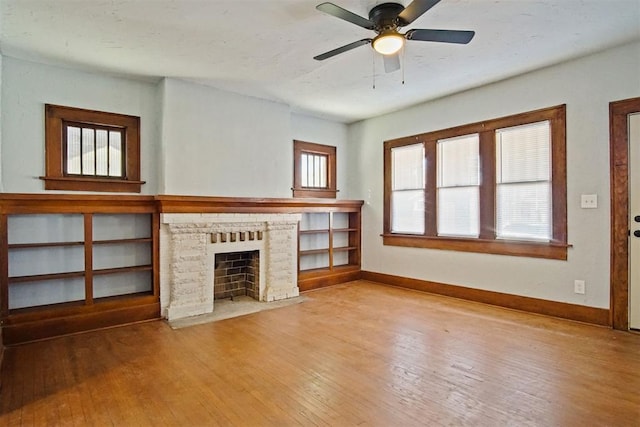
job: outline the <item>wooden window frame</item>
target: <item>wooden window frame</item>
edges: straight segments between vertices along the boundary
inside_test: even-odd
[[[106,192],[122,192],[141,193],[141,187],[145,182],[140,180],[140,117],[57,105],[45,104],[45,176],[39,177],[44,181],[46,190],[86,191]],[[124,143],[123,177],[109,177],[65,174],[66,144],[64,137],[64,128],[66,122],[78,124],[85,124],[91,127],[103,126],[120,128],[124,130]]]
[[[296,140],[294,140],[294,184],[292,189],[294,198],[336,198],[337,191],[336,176],[336,147]],[[327,156],[327,186],[324,188],[302,187],[301,164],[301,158],[304,153]]]
[[[414,247],[552,259],[567,260],[567,212],[566,167],[566,104],[504,117],[387,141],[384,142],[384,208],[383,245]],[[499,129],[549,120],[551,125],[552,211],[552,239],[548,242],[542,242],[523,240],[497,239],[495,232],[496,176],[495,131]],[[480,234],[478,238],[438,236],[436,224],[436,145],[438,140],[458,136],[466,135],[478,133],[480,140],[479,150],[481,169],[480,202]],[[426,167],[425,208],[425,231],[422,235],[391,233],[391,194],[392,190],[391,149],[421,142],[425,148]]]

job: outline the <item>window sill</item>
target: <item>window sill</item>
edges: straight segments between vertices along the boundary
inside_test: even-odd
[[[548,242],[511,241],[478,239],[472,239],[445,237],[418,236],[403,234],[382,234],[384,245],[425,248],[504,255],[562,260],[567,260],[567,249],[572,245],[556,242]]]
[[[140,193],[142,184],[146,181],[139,181],[95,178],[81,177],[40,177],[45,183],[45,190],[52,190],[81,191],[110,192],[117,192]]]

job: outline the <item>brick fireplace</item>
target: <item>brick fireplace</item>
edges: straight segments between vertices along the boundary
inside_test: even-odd
[[[160,299],[162,316],[170,320],[214,312],[214,286],[216,254],[256,251],[259,257],[257,300],[266,302],[279,300],[298,296],[297,275],[297,227],[301,214],[211,213],[198,214],[188,213],[166,213],[161,215],[160,242]]]

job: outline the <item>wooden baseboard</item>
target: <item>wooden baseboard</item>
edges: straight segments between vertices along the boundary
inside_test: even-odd
[[[609,313],[608,309],[597,308],[515,295],[446,284],[366,271],[361,271],[361,279],[392,286],[421,291],[472,301],[528,312],[561,318],[603,326],[610,326]]]
[[[326,273],[315,275],[299,275],[298,285],[300,292],[308,291],[320,288],[356,280],[360,279],[361,270],[358,268],[354,269],[337,270],[331,273]]]
[[[54,337],[133,323],[160,318],[160,302],[135,305],[69,316],[58,317],[5,325],[3,329],[3,337],[4,345],[13,345],[46,339]]]

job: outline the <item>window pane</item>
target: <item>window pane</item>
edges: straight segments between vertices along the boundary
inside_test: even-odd
[[[322,188],[326,188],[327,184],[327,160],[326,156],[319,156],[320,157],[320,161],[319,182],[319,187]]]
[[[422,189],[416,190],[394,191],[391,198],[392,211],[391,216],[392,220],[391,231],[397,233],[423,234],[425,223],[424,200],[424,193]]]
[[[312,186],[315,187],[319,187],[320,183],[320,156],[315,155],[313,156],[314,160],[314,170]]]
[[[308,169],[309,155],[305,153],[301,153],[301,183],[302,187],[307,187],[309,186],[308,179]]]
[[[391,149],[392,161],[392,190],[398,190],[424,188],[424,148],[422,144],[415,144]]]
[[[94,134],[94,130],[89,128],[82,128],[82,175],[95,175],[95,151]]]
[[[104,176],[108,176],[108,159],[107,155],[108,139],[108,132],[105,130],[96,130],[96,171],[96,175]]]
[[[439,140],[437,146],[437,225],[438,235],[453,236],[475,237],[479,236],[479,134],[472,134],[463,136]]]
[[[438,187],[449,187],[473,185],[479,185],[479,138],[478,134],[474,134],[464,136],[439,140],[437,146],[438,180]]]
[[[109,131],[109,158],[108,162],[109,176],[116,177],[123,177],[122,164],[123,155],[122,150],[122,133],[114,131]]]
[[[496,132],[496,179],[497,183],[496,204],[496,237],[506,239],[521,239],[550,240],[552,235],[551,159],[550,146],[551,148],[550,125],[548,121],[501,129]]]
[[[550,148],[551,144],[550,131],[550,125],[548,121],[496,130],[497,183],[549,180],[551,161]]]
[[[437,223],[438,235],[445,236],[479,237],[479,187],[475,186],[469,187],[462,187],[440,188],[437,192],[437,200],[438,210]]]
[[[496,200],[497,204],[497,214],[496,234],[498,238],[550,240],[552,235],[551,212],[551,184],[546,182],[503,184],[497,186]]]
[[[80,127],[67,126],[67,165],[66,173],[71,174],[81,174],[81,149],[80,151],[81,138]]]
[[[301,153],[301,183],[302,187],[311,188],[327,188],[328,174],[327,161],[328,163],[328,156],[317,154]]]

